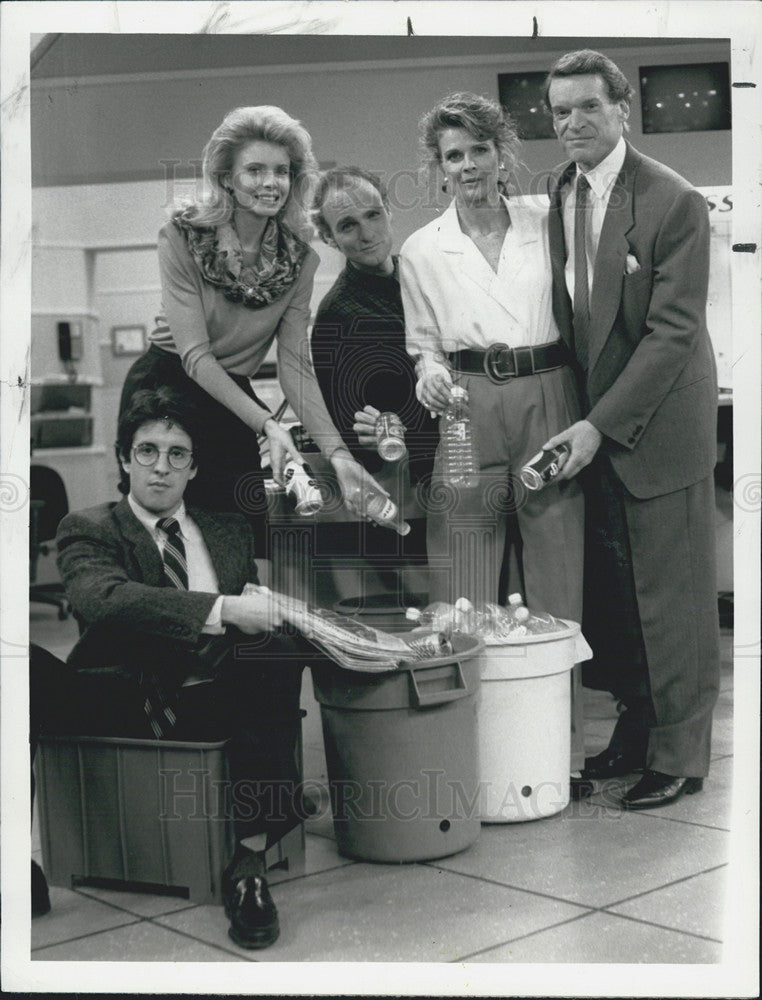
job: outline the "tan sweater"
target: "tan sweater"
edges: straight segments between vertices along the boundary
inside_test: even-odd
[[[158,248],[162,290],[163,317],[169,329],[157,329],[149,339],[160,348],[179,355],[185,370],[199,385],[258,432],[270,414],[251,400],[224,372],[254,377],[273,342],[276,338],[278,375],[283,392],[297,415],[327,457],[344,444],[328,414],[312,366],[308,333],[311,294],[319,257],[312,249],[308,251],[297,279],[280,300],[255,310],[227,299],[222,290],[205,281],[192,258],[182,233],[170,221],[159,231]]]

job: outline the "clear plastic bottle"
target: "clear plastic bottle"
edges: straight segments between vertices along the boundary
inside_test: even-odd
[[[396,504],[385,494],[370,486],[361,491],[356,491],[353,500],[362,515],[369,517],[380,526],[392,528],[403,536],[408,534],[411,530],[410,526],[402,517]]]
[[[446,481],[455,486],[476,487],[479,482],[479,460],[473,436],[467,391],[458,385],[451,388],[451,400],[443,414],[440,424],[440,434],[443,452],[443,470]]]
[[[434,631],[440,631],[448,634],[452,631],[454,624],[460,615],[452,605],[446,602],[438,601],[430,604],[421,609],[414,607],[406,608],[406,619],[415,623],[417,627],[430,629]]]
[[[377,452],[382,459],[389,462],[397,462],[407,454],[404,436],[405,429],[398,415],[393,412],[383,412],[376,419],[375,429],[377,445]]]
[[[526,623],[527,632],[532,635],[557,633],[557,632],[566,630],[569,626],[563,621],[547,613],[541,614],[531,614]]]
[[[527,623],[530,617],[530,613],[524,605],[520,594],[513,594],[509,596],[507,607],[491,604],[485,606],[485,624],[486,634],[497,640],[522,636],[528,634]]]
[[[514,630],[517,626],[523,630],[519,633],[514,631],[514,635],[523,634],[530,635],[555,633],[568,628],[565,622],[548,613],[532,613],[524,606],[522,596],[518,594],[511,594],[506,611],[512,616]]]

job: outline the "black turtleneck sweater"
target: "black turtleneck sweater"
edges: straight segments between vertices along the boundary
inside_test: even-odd
[[[371,474],[379,470],[382,462],[375,450],[362,448],[353,429],[354,413],[369,404],[382,411],[397,412],[405,426],[411,479],[414,483],[430,475],[438,438],[437,423],[419,403],[415,394],[416,380],[413,363],[405,348],[404,318],[395,256],[393,275],[379,275],[362,272],[348,263],[320,304],[312,332],[311,345],[315,371],[329,413],[352,454]]]

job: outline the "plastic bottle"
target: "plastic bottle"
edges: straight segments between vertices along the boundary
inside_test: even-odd
[[[451,388],[451,400],[443,414],[440,425],[440,434],[443,452],[443,468],[446,481],[455,486],[474,487],[479,483],[479,461],[473,437],[467,391],[458,385]]]
[[[410,526],[402,517],[397,506],[388,496],[368,485],[364,490],[357,490],[354,495],[353,500],[363,516],[367,516],[381,526],[391,528],[403,536],[408,534],[411,530]]]
[[[494,639],[514,638],[528,634],[527,623],[530,617],[530,613],[524,605],[520,594],[513,594],[509,596],[507,607],[485,605],[485,634]]]
[[[398,415],[393,412],[383,412],[376,419],[375,429],[377,445],[377,451],[380,457],[386,461],[395,462],[404,457],[407,453],[404,437],[405,429]]]
[[[454,606],[457,617],[457,630],[468,635],[480,635],[483,629],[484,617],[481,607],[477,608],[470,600],[464,597],[460,597],[456,601]]]
[[[506,609],[514,620],[523,623],[529,618],[530,614],[523,601],[522,595],[518,593],[509,595]]]
[[[565,622],[547,613],[544,614],[531,614],[526,624],[528,634],[536,635],[541,634],[550,634],[569,629]]]
[[[286,486],[286,495],[292,497],[295,501],[295,510],[302,516],[310,516],[320,510],[323,505],[322,495],[309,467],[294,460],[290,460],[284,467],[283,473]]]
[[[417,627],[429,629],[447,634],[451,632],[456,621],[460,616],[454,607],[446,602],[439,601],[430,604],[421,609],[414,607],[406,608],[406,619],[415,623]]]

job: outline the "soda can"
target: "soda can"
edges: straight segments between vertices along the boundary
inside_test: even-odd
[[[314,514],[323,507],[323,498],[316,480],[312,476],[311,471],[307,465],[301,465],[292,460],[287,463],[284,469],[284,477],[286,484],[286,494],[294,498],[296,512],[302,516],[309,516]]]
[[[411,650],[415,655],[415,659],[425,659],[451,655],[453,652],[453,645],[444,633],[438,632],[407,640]]]
[[[392,412],[383,412],[376,419],[375,430],[378,454],[383,460],[392,462],[400,460],[407,452],[404,437],[405,429],[398,415]]]
[[[570,450],[566,444],[560,444],[555,448],[541,451],[536,455],[521,469],[520,476],[521,481],[526,488],[533,491],[539,490],[557,476],[560,470],[560,460],[563,455],[568,455]]]

